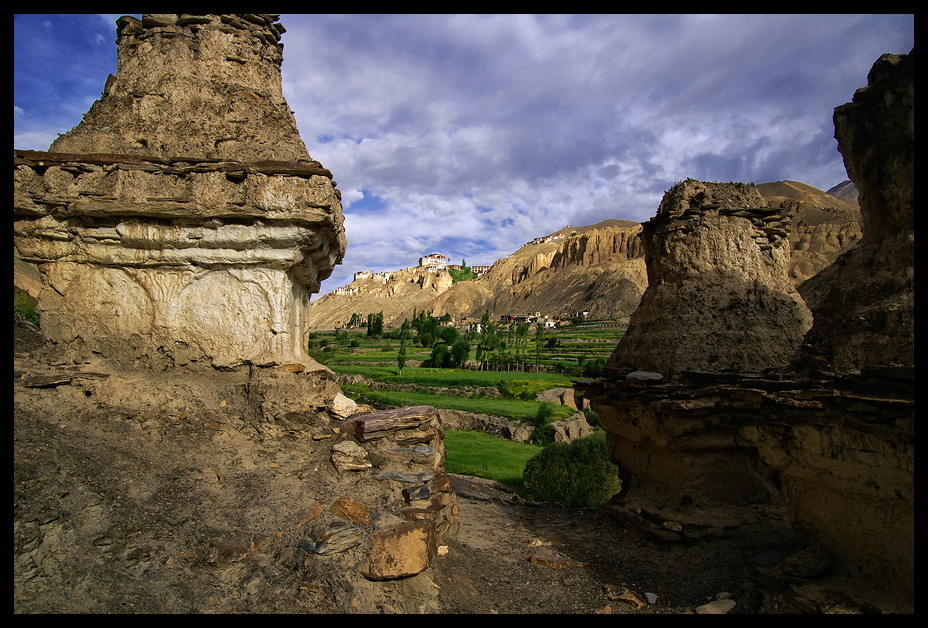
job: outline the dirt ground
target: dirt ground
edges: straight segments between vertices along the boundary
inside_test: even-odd
[[[579,510],[523,502],[507,488],[474,478],[453,476],[460,516],[457,531],[444,540],[432,570],[402,581],[369,583],[355,573],[362,547],[329,556],[308,556],[298,545],[318,517],[311,507],[352,491],[351,481],[337,475],[329,461],[330,448],[299,426],[256,426],[224,413],[221,406],[212,411],[127,413],[99,400],[101,376],[89,366],[52,368],[33,360],[28,335],[14,335],[14,612],[19,613],[607,613],[693,613],[695,608],[722,596],[734,599],[732,613],[777,612],[852,612],[887,610],[867,599],[827,596],[807,607],[809,600],[790,591],[771,597],[756,586],[763,570],[751,557],[782,557],[790,550],[781,537],[724,536],[697,543],[657,542],[603,511]],[[127,380],[120,384],[142,395],[146,382]]]

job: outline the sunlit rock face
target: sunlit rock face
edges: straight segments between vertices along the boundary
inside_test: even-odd
[[[95,355],[126,364],[155,366],[204,365],[221,368],[294,363],[315,366],[306,353],[305,308],[311,295],[341,260],[346,247],[339,193],[329,171],[310,159],[281,91],[281,27],[271,15],[169,15],[122,18],[117,22],[118,69],[81,123],[53,144],[50,152],[14,151],[14,243],[23,259],[38,265],[43,275],[38,311],[47,340],[71,360]]]
[[[282,94],[281,71],[283,45],[278,42],[284,29],[273,15],[199,15],[147,14],[140,20],[128,16],[117,19],[117,73],[106,81],[101,98],[94,103],[79,125],[56,140],[49,149],[54,152],[79,153],[112,153],[144,156],[212,158],[241,161],[277,160],[284,161],[309,160],[309,155],[298,133],[295,120]]]
[[[769,208],[754,184],[685,181],[674,186],[665,195],[655,217],[643,225],[642,235],[648,272],[648,287],[630,321],[629,328],[610,360],[610,367],[655,371],[666,375],[686,371],[711,371],[734,370],[751,373],[789,364],[811,323],[811,315],[789,279],[790,249],[790,214],[778,205]]]

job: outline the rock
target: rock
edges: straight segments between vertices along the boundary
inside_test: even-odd
[[[425,521],[412,521],[371,535],[373,547],[359,571],[366,578],[373,580],[382,580],[409,577],[420,573],[431,566],[437,554],[437,543],[432,525]]]
[[[654,218],[644,224],[642,234],[650,284],[629,322],[629,328],[607,364],[607,368],[657,372],[667,375],[689,370],[718,371],[729,369],[751,372],[788,365],[813,319],[789,278],[790,245],[788,238],[772,236],[764,230],[772,224],[790,225],[789,213],[768,210],[767,204],[754,185],[685,181],[674,186],[665,194]]]
[[[352,522],[359,523],[366,525],[370,525],[370,513],[368,507],[361,503],[353,500],[347,497],[341,497],[336,500],[330,508],[330,512],[334,515]]]
[[[828,573],[832,567],[832,561],[824,549],[817,545],[808,547],[793,553],[783,562],[783,571],[789,575],[802,578],[818,578]]]
[[[586,566],[589,564],[575,561],[556,552],[546,547],[540,547],[534,551],[529,560],[532,564],[557,569],[561,569],[571,567],[579,567]]]
[[[440,432],[439,412],[431,406],[415,406],[377,412],[365,415],[345,421],[341,425],[342,429],[352,434],[361,442],[390,437],[396,439],[401,439],[405,442],[415,441],[424,442],[431,442]]]
[[[859,202],[865,228],[861,240],[835,264],[802,286],[802,293],[814,315],[815,322],[805,339],[806,345],[826,351],[827,368],[843,372],[874,365],[914,366],[914,237],[915,221],[914,198],[914,52],[908,55],[882,55],[874,64],[868,76],[868,85],[855,93],[852,101],[834,110],[835,136],[849,176],[859,191]]]
[[[350,471],[358,471],[370,468],[374,465],[368,459],[367,452],[355,442],[351,441],[343,441],[333,446],[333,450],[331,458],[333,464],[339,472]]]
[[[592,434],[592,429],[586,420],[585,416],[581,414],[577,414],[567,420],[557,421],[551,423],[555,430],[554,438],[555,442],[564,443],[569,443],[580,438],[584,438]]]
[[[366,534],[364,527],[346,522],[335,522],[318,530],[314,530],[310,535],[299,543],[299,547],[310,554],[328,555],[343,552],[359,545],[363,542]]]
[[[612,585],[605,585],[604,590],[609,600],[620,601],[633,605],[639,610],[648,604],[647,599],[636,591],[625,587]]]
[[[661,373],[645,371],[634,371],[626,375],[626,379],[638,381],[659,381],[663,379],[663,375]]]
[[[736,601],[729,599],[721,599],[700,606],[694,609],[696,614],[727,614],[737,606]]]
[[[555,403],[560,405],[564,405],[572,408],[576,411],[577,407],[574,397],[574,389],[570,388],[553,388],[540,392],[536,397],[536,401]]]
[[[341,393],[337,393],[329,407],[329,412],[337,417],[344,419],[349,417],[359,410],[356,402]]]

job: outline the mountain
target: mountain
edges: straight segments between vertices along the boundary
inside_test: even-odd
[[[861,237],[862,216],[856,200],[842,200],[811,186],[793,181],[778,181],[756,185],[758,189],[770,205],[774,203],[789,205],[792,218],[792,229],[790,237],[792,249],[789,274],[797,287],[834,262],[838,256],[855,245]]]
[[[839,199],[858,203],[858,198],[859,194],[856,186],[851,180],[847,180],[828,190],[826,193]]]
[[[308,309],[309,327],[323,329],[344,325],[355,312],[366,318],[367,313],[383,312],[385,327],[399,325],[415,311],[431,311],[437,317],[448,313],[456,320],[473,317],[479,319],[488,308],[493,315],[535,313],[552,316],[587,310],[594,316],[616,316],[630,314],[635,308],[647,284],[642,247],[637,235],[641,228],[639,223],[610,219],[591,226],[566,228],[526,244],[509,256],[496,261],[485,274],[473,280],[453,284],[447,270],[432,271],[418,267],[399,270],[389,274],[357,274],[352,284],[316,299]]]
[[[307,314],[310,328],[328,329],[344,325],[357,312],[365,320],[368,313],[383,312],[385,327],[397,326],[416,311],[431,311],[434,316],[449,314],[456,322],[466,318],[479,319],[488,309],[493,317],[538,313],[552,317],[586,311],[593,317],[618,317],[633,313],[648,283],[639,223],[610,219],[587,227],[568,227],[526,244],[505,258],[496,261],[487,273],[473,280],[454,284],[447,270],[433,272],[423,268],[408,268],[385,274],[358,273],[352,284],[322,296],[310,305]],[[768,203],[786,204],[794,221],[790,238],[793,250],[790,273],[796,286],[818,273],[859,240],[861,219],[856,202],[839,199],[813,187],[794,181],[777,181],[756,186]]]

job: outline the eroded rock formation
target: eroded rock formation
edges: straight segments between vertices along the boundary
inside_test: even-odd
[[[812,328],[802,310],[802,302],[780,288],[785,272],[780,247],[786,229],[763,230],[768,212],[754,200],[742,205],[753,208],[749,224],[719,217],[731,199],[749,198],[750,186],[685,182],[667,193],[656,218],[645,229],[650,286],[627,334],[619,344],[602,379],[577,383],[602,421],[612,458],[622,471],[624,495],[611,507],[621,518],[665,540],[696,539],[710,531],[745,529],[761,535],[775,528],[759,526],[788,520],[799,542],[812,544],[808,553],[827,558],[812,573],[797,571],[789,560],[756,581],[773,606],[809,612],[828,600],[805,586],[811,577],[831,576],[833,587],[871,586],[901,598],[904,608],[914,608],[914,55],[881,57],[870,74],[870,86],[856,93],[853,103],[835,109],[836,133],[851,178],[860,190],[864,238],[834,265],[802,286],[815,317]],[[651,292],[676,292],[652,308]],[[755,283],[731,281],[745,275]]]
[[[443,470],[444,450],[438,412],[429,406],[356,417],[357,406],[342,396],[334,374],[308,357],[306,315],[309,297],[342,259],[346,247],[339,194],[330,172],[309,157],[280,89],[281,27],[273,15],[170,15],[118,19],[118,69],[81,123],[43,152],[14,150],[14,244],[22,260],[38,265],[41,274],[38,307],[45,348],[34,352],[23,344],[14,355],[14,413],[19,431],[43,430],[53,408],[55,432],[43,437],[59,470],[80,467],[92,484],[125,460],[145,475],[119,482],[153,486],[127,494],[108,488],[60,506],[69,492],[19,491],[13,534],[21,555],[14,572],[18,600],[43,611],[76,608],[97,612],[113,609],[107,596],[83,593],[106,589],[123,600],[136,583],[126,562],[143,561],[144,605],[154,613],[214,605],[224,594],[202,596],[228,569],[236,570],[232,607],[241,613],[245,582],[259,583],[257,601],[278,573],[293,579],[292,599],[250,607],[360,612],[436,611],[436,592],[430,573],[441,537],[454,531],[457,515],[454,492]],[[131,534],[143,543],[124,552],[123,531],[102,569],[96,568],[101,530],[121,530],[135,517],[156,517]],[[185,467],[209,470],[179,500],[169,496]],[[68,600],[43,594],[73,569],[82,573]],[[14,466],[23,487],[43,474],[18,450]],[[45,517],[46,497],[70,514]],[[57,521],[59,532],[43,538],[38,522]],[[280,463],[252,463],[272,449],[280,454]],[[333,599],[320,595],[320,582],[332,583]],[[202,510],[182,512],[188,499]],[[235,563],[248,555],[244,573]]]
[[[53,144],[50,152],[14,151],[14,243],[23,260],[37,264],[43,274],[39,310],[45,336],[67,360],[84,360],[93,355],[134,367],[210,366],[219,368],[296,363],[310,369],[318,367],[306,354],[305,305],[345,252],[340,197],[330,172],[309,158],[281,92],[279,27],[274,16],[148,15],[142,20],[121,17],[118,23],[118,69],[81,123]]]
[[[811,316],[787,275],[790,262],[790,217],[779,205],[770,209],[754,185],[709,183],[688,180],[676,185],[666,193],[655,217],[643,225],[642,237],[648,273],[648,287],[630,320],[629,329],[610,361],[612,367],[661,372],[666,375],[689,370],[734,370],[752,372],[787,365],[811,325]],[[672,317],[674,325],[660,323]]]
[[[857,90],[851,102],[835,109],[835,135],[849,175],[858,189],[863,222],[863,236],[859,244],[802,291],[814,315],[815,323],[806,340],[833,369],[843,371],[874,365],[914,366],[914,52],[908,55],[884,55],[875,63],[868,76],[868,86]]]

